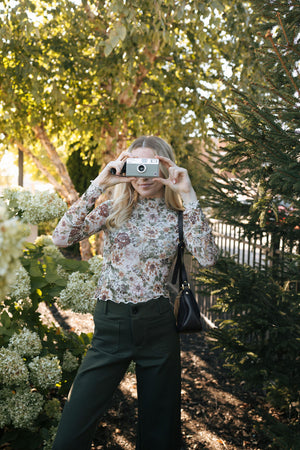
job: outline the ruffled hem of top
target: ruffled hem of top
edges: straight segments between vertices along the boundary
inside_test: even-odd
[[[135,301],[125,299],[118,301],[116,299],[112,298],[108,298],[108,297],[104,299],[97,295],[93,297],[95,300],[100,301],[111,301],[118,304],[135,304],[144,303],[148,302],[152,300],[158,299],[162,297],[170,299],[170,298],[169,294],[157,294],[159,295],[152,296],[148,298],[143,299],[139,299]]]

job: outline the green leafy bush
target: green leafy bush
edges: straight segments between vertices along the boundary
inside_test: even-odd
[[[82,312],[93,311],[95,300],[93,296],[97,275],[101,269],[101,258],[93,257],[89,262],[66,259],[52,241],[51,236],[40,236],[34,244],[28,243],[24,246],[24,237],[28,232],[24,222],[46,220],[51,220],[64,212],[65,204],[54,194],[30,194],[25,191],[6,190],[6,203],[3,201],[0,207],[1,216],[0,239],[1,246],[0,289],[0,445],[9,443],[13,449],[51,449],[52,443],[61,413],[62,402],[70,388],[79,365],[91,341],[92,334],[78,334],[52,326],[46,326],[42,321],[38,308],[41,301],[50,306],[62,297],[61,306]],[[76,301],[70,304],[71,293],[77,290]],[[90,286],[89,290],[82,290],[83,286]]]
[[[292,425],[298,416],[300,404],[300,298],[295,280],[298,278],[300,257],[295,255],[286,261],[287,269],[290,279],[286,279],[283,285],[273,278],[268,270],[258,270],[246,265],[237,264],[232,257],[221,257],[214,269],[206,269],[201,271],[198,280],[216,296],[216,304],[212,307],[218,318],[218,328],[212,329],[209,333],[213,340],[215,347],[221,349],[227,365],[235,376],[247,386],[265,396],[270,405],[283,413],[285,417],[290,419]]]
[[[299,405],[300,395],[300,310],[299,295],[291,281],[287,281],[283,286],[271,277],[267,270],[257,270],[249,266],[236,263],[232,258],[221,258],[217,265],[217,270],[204,270],[201,279],[209,284],[217,298],[217,302],[213,309],[217,314],[227,313],[230,318],[224,319],[220,318],[218,328],[212,330],[211,334],[216,341],[216,346],[223,349],[226,363],[237,376],[252,386],[266,393],[268,400],[277,408],[288,411],[292,405]],[[294,269],[298,268],[299,260],[296,256],[289,262]]]
[[[43,237],[37,239],[37,245],[27,243],[22,259],[22,265],[16,275],[16,281],[8,296],[0,304],[0,342],[1,346],[0,357],[0,426],[2,430],[0,443],[10,442],[15,449],[28,448],[51,448],[51,444],[61,413],[61,402],[69,390],[81,360],[91,340],[91,334],[77,334],[54,327],[49,327],[42,323],[38,308],[41,301],[51,304],[60,293],[68,284],[69,275],[73,273],[84,274],[88,280],[94,277],[90,267],[99,267],[100,261],[90,263],[65,259],[53,244],[50,237]]]

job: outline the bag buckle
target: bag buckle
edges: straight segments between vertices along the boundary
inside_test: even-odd
[[[187,288],[188,289],[190,289],[190,283],[186,281],[184,281],[181,286],[182,291],[183,290]]]

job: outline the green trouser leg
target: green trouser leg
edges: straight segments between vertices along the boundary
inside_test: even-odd
[[[174,365],[166,357],[165,360],[150,361],[136,366],[137,375],[138,397],[138,422],[137,445],[137,450],[175,450],[180,449],[181,445],[180,420],[180,375],[174,369]],[[161,378],[164,373],[164,379]]]
[[[137,444],[137,450],[176,450],[180,448],[180,362],[179,339],[176,331],[173,313],[167,299],[161,298],[136,305],[130,304],[118,304],[111,302],[98,302],[94,313],[95,331],[91,348],[89,349],[76,377],[63,412],[54,445],[52,450],[86,450],[90,448],[94,431],[101,416],[105,413],[115,390],[119,384],[131,360],[136,361],[136,371],[138,390],[138,410],[139,414]]]

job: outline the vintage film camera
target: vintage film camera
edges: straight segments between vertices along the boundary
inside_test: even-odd
[[[155,158],[128,158],[125,162],[120,174],[124,174],[128,177],[159,177],[159,160]],[[113,175],[116,171],[113,167],[110,171]]]

